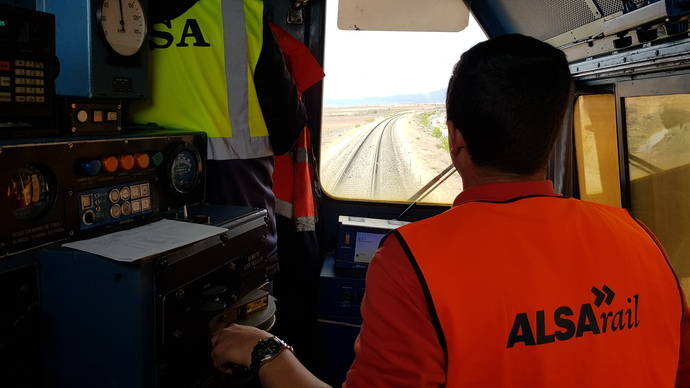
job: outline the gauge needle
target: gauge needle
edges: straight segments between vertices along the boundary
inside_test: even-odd
[[[120,15],[121,17],[120,22],[121,28],[121,32],[126,32],[125,29],[125,23],[124,19],[123,12],[122,0],[118,0],[119,2]]]

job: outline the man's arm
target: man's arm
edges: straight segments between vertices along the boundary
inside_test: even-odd
[[[363,325],[355,345],[356,358],[347,376],[344,387],[351,388],[368,387],[437,387],[445,383],[445,357],[436,334],[420,282],[410,262],[395,235],[391,234],[386,239],[370,264],[367,275],[366,291],[362,306]]]
[[[251,354],[254,347],[260,340],[273,336],[262,330],[250,326],[232,325],[224,329],[213,338],[213,347],[212,358],[217,369],[227,372],[226,365],[232,363],[249,368],[251,361]],[[262,387],[267,388],[323,388],[329,386],[318,379],[305,368],[289,350],[284,350],[276,357],[259,368],[259,377]]]
[[[445,383],[445,359],[435,332],[419,281],[397,239],[389,236],[372,260],[367,276],[367,291],[362,305],[363,325],[355,346],[356,358],[349,372],[344,387],[350,388],[363,387],[437,387]],[[272,335],[264,331],[251,327],[231,325],[213,338],[214,347],[212,356],[216,367],[222,370],[225,363],[233,363],[249,367],[252,350],[258,341]],[[328,386],[310,373],[289,351],[283,351],[279,356],[259,369],[259,377],[264,388],[319,388]]]

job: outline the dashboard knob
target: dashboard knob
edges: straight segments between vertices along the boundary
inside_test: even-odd
[[[109,173],[115,172],[117,169],[119,164],[118,159],[114,156],[109,156],[102,159],[101,162],[104,171],[105,171]]]
[[[135,162],[134,157],[130,154],[123,154],[121,155],[120,155],[118,160],[120,169],[124,171],[128,171],[132,169],[134,166]]]
[[[85,176],[97,176],[101,171],[102,165],[100,160],[84,160],[79,162],[78,170],[80,175]]]

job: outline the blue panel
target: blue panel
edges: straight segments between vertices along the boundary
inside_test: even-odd
[[[78,196],[80,203],[80,230],[86,230],[111,224],[120,222],[143,215],[152,213],[155,207],[152,203],[153,199],[150,191],[151,183],[147,181],[141,181],[78,192]],[[109,198],[109,194],[114,190],[121,194],[124,187],[129,193],[125,199],[120,195],[119,199],[114,201]],[[121,210],[129,206],[130,211],[120,210],[118,217],[113,217],[111,209],[116,204]],[[146,195],[140,195],[144,191],[139,188],[144,186],[146,187]],[[93,217],[87,221],[87,216]]]
[[[497,1],[492,1],[487,0],[481,1],[470,2],[471,10],[477,20],[489,37],[493,37],[516,32],[515,27],[511,24],[510,19],[506,12]]]
[[[56,50],[60,63],[61,69],[60,74],[56,81],[56,90],[58,94],[63,95],[90,97],[89,81],[91,77],[90,58],[90,47],[91,38],[87,32],[90,28],[91,19],[91,1],[73,1],[68,5],[64,1],[54,0],[45,0],[45,11],[56,15]]]
[[[342,276],[335,273],[334,259],[328,256],[324,261],[320,277],[319,298],[319,318],[345,322],[352,324],[360,324],[361,320],[360,309],[361,301],[364,295],[365,287],[365,279],[361,277]]]
[[[153,386],[154,311],[152,278],[150,263],[127,264],[113,261],[94,255],[69,249],[53,248],[40,251],[40,273],[41,309],[44,326],[44,368],[51,387],[89,388],[96,387],[123,388],[141,388]]]
[[[115,54],[106,46],[96,15],[100,0],[43,0],[42,10],[56,15],[56,43],[57,55],[61,64],[61,72],[56,81],[57,95],[91,98],[95,97],[108,98],[142,98],[146,96],[148,88],[147,79],[149,50],[148,45],[144,44],[140,53],[130,57],[122,57]],[[127,80],[131,85],[131,91],[113,91],[113,83],[115,79]],[[146,10],[146,2],[141,0],[142,5]]]

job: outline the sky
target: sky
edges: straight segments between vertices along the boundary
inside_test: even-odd
[[[468,28],[456,33],[442,32],[404,32],[339,30],[337,26],[338,1],[327,1],[327,15],[324,65],[326,76],[324,83],[325,99],[355,99],[365,97],[423,93],[446,88],[453,66],[459,59],[461,54],[475,44],[486,39],[485,35],[471,15]]]

